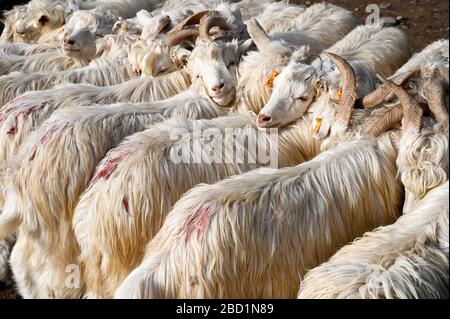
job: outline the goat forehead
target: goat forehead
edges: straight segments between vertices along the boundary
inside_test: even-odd
[[[221,57],[221,53],[220,48],[211,46],[205,46],[201,45],[203,46],[198,46],[194,48],[190,57],[190,60],[196,63],[200,63],[208,61],[208,62],[211,61],[212,63],[212,54],[215,50],[218,53],[216,58],[220,59]]]
[[[91,13],[86,12],[77,14],[79,12],[75,12],[70,18],[66,25],[67,27],[71,27],[73,28],[78,27],[82,27],[91,25],[95,25],[98,23],[97,18],[96,16]]]
[[[295,92],[302,90],[306,90],[308,88],[311,81],[317,74],[314,68],[310,66],[298,65],[290,65],[282,71],[280,75],[274,79],[274,83],[275,87],[282,89],[284,88],[290,91]]]

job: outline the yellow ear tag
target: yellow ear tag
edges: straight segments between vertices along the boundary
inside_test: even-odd
[[[321,116],[315,118],[315,125],[312,132],[313,136],[316,136],[319,131],[323,120]]]
[[[60,33],[63,33],[64,31],[64,27],[61,27],[59,30]]]
[[[337,99],[340,100],[341,99],[343,94],[342,89],[339,89],[337,92]]]
[[[280,74],[276,71],[272,71],[269,76],[267,80],[265,82],[265,86],[271,88],[273,88],[273,83],[274,79]]]

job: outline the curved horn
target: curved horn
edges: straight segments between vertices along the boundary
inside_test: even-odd
[[[228,26],[226,21],[223,17],[219,16],[209,16],[209,15],[201,18],[199,25],[199,37],[202,39],[209,39],[209,31],[212,27],[216,26],[224,30],[228,30]]]
[[[390,93],[390,91],[384,83],[375,90],[369,94],[360,99],[358,99],[356,104],[361,108],[365,109],[369,109],[374,107],[383,102]],[[392,76],[390,79],[392,82],[398,85],[403,85],[405,81],[409,79],[409,78],[414,75],[418,72],[417,68],[409,71],[399,74]]]
[[[413,99],[402,87],[394,83],[390,80],[385,79],[379,75],[377,75],[397,97],[398,97],[403,108],[403,115],[404,113],[403,122],[403,129],[412,129],[419,134],[422,123],[422,115],[423,111],[418,102]]]
[[[356,77],[353,69],[347,61],[341,57],[335,54],[328,52],[323,52],[337,67],[341,75],[342,91],[342,96],[340,99],[339,104],[338,115],[346,126],[347,127],[350,121],[352,113],[356,99],[357,92],[356,91]]]
[[[362,132],[377,137],[388,130],[394,127],[398,123],[400,122],[403,116],[403,109],[401,104],[397,104],[397,105],[390,107],[382,112],[369,118],[364,124],[362,128]]]
[[[199,32],[197,29],[186,29],[184,30],[180,30],[171,34],[167,35],[164,40],[166,44],[170,47],[171,47],[179,43],[188,38],[198,36]]]
[[[382,84],[376,89],[367,95],[359,99],[358,99],[356,103],[358,107],[365,109],[369,109],[374,107],[383,102],[386,97],[390,92],[390,91],[385,84]]]
[[[424,88],[424,92],[428,102],[430,109],[439,123],[444,125],[448,125],[449,119],[449,115],[446,108],[445,103],[445,97],[446,93],[445,91],[444,84],[439,73],[436,68],[429,77],[425,78]]]
[[[171,20],[169,16],[165,16],[156,23],[158,24],[157,27],[156,26],[155,31],[154,36],[155,36],[159,35],[166,26],[170,24]]]
[[[262,50],[270,44],[271,40],[267,33],[255,18],[252,18],[251,20],[247,22],[247,30],[254,42],[256,46],[259,50]]]
[[[169,34],[182,30],[185,26],[190,25],[199,24],[201,19],[203,16],[208,15],[217,15],[221,14],[217,11],[213,10],[205,10],[196,13],[186,18],[180,22],[173,28],[167,33]]]

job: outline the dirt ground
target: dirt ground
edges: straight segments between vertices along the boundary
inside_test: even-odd
[[[449,28],[449,20],[448,18],[449,4],[447,0],[402,0],[398,1],[390,0],[330,0],[331,3],[344,7],[352,11],[362,24],[368,15],[365,8],[370,4],[377,4],[380,8],[380,13],[381,17],[391,17],[397,20],[399,27],[407,33],[409,37],[411,47],[413,52],[419,51],[432,42],[438,39],[448,38]],[[16,297],[13,289],[4,287],[0,283],[0,299],[8,299]],[[0,10],[9,9],[12,5],[27,2],[25,1],[0,0]],[[323,1],[315,1],[291,0],[290,3],[309,4],[317,3]],[[0,24],[0,31],[2,26]]]
[[[353,11],[354,14],[362,24],[370,13],[366,13],[366,7],[370,4],[376,4],[380,9],[380,17],[393,17],[391,18],[404,17],[398,23],[399,27],[407,33],[410,41],[410,45],[414,53],[419,51],[432,42],[439,39],[448,38],[449,28],[449,18],[448,20],[449,2],[446,0],[351,0],[330,0],[329,2],[346,8]],[[294,0],[290,3],[317,3],[323,1],[302,1]]]

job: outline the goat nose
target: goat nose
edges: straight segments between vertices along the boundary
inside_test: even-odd
[[[223,89],[224,85],[223,81],[222,83],[221,81],[220,83],[212,87],[212,90],[215,92],[219,92]]]
[[[271,120],[271,116],[268,116],[263,114],[259,114],[258,117],[258,122],[261,123],[270,122]]]
[[[75,40],[70,39],[68,38],[64,38],[64,44],[70,45],[74,45],[75,44]]]

